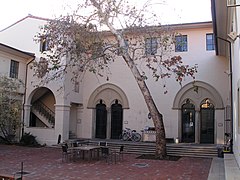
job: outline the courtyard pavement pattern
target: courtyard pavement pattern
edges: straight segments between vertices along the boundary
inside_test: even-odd
[[[75,162],[62,162],[62,153],[60,148],[45,147],[37,148],[26,147],[11,145],[0,145],[0,175],[7,175],[14,176],[15,173],[21,171],[21,161],[24,164],[23,169],[24,172],[28,172],[30,174],[24,175],[24,180],[73,180],[77,179],[100,180],[167,180],[207,180],[212,160],[211,158],[199,158],[183,157],[176,161],[157,160],[135,159],[139,155],[128,154],[124,154],[124,160],[116,163],[117,164],[112,163],[108,164],[105,160],[96,160],[88,161],[82,160]],[[145,165],[143,166],[135,166],[137,165]]]

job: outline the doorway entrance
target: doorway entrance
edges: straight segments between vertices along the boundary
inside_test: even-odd
[[[96,119],[95,138],[105,139],[108,138],[114,139],[118,139],[120,134],[122,133],[123,121],[123,109],[121,103],[120,105],[118,100],[115,100],[115,103],[111,105],[111,110],[108,111],[106,106],[103,102],[103,100],[99,100],[101,101],[96,105]]]
[[[189,99],[187,99],[185,104],[182,105],[182,142],[187,143],[191,143],[195,142],[195,107],[192,103],[191,104]]]
[[[123,121],[123,112],[122,105],[118,103],[118,100],[115,100],[115,102],[111,107],[111,139],[119,139],[120,134],[122,133]]]
[[[104,102],[101,100],[99,101],[101,102],[96,105],[96,126],[95,137],[98,138],[104,139],[106,138],[107,122],[107,114],[106,105],[102,103]]]
[[[200,143],[204,143],[213,144],[214,142],[214,112],[215,112],[213,104],[211,103],[209,99],[206,99],[202,105],[201,104],[200,114],[201,122],[200,139]]]

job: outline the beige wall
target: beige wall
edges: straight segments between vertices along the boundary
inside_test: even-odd
[[[148,111],[142,95],[129,69],[121,57],[116,57],[115,62],[110,65],[111,72],[108,82],[105,76],[103,79],[87,72],[84,77],[80,82],[80,93],[74,92],[74,86],[71,82],[70,74],[60,80],[52,82],[44,86],[50,89],[53,93],[56,99],[55,111],[57,106],[56,116],[59,122],[53,131],[47,130],[42,131],[33,128],[32,132],[36,134],[42,142],[56,142],[58,133],[62,133],[64,138],[68,138],[68,134],[69,128],[73,130],[73,124],[77,123],[77,136],[83,138],[90,138],[94,137],[95,115],[94,109],[87,109],[89,99],[94,91],[100,86],[106,83],[110,83],[116,85],[126,94],[129,104],[129,109],[124,109],[123,116],[123,126],[132,128],[140,131],[146,126],[153,126],[152,120],[147,118]],[[224,71],[228,70],[228,61],[224,58],[215,56],[215,51],[206,51],[206,33],[212,33],[211,26],[202,28],[182,29],[177,30],[184,35],[188,35],[188,51],[175,54],[182,56],[184,63],[192,65],[198,64],[198,73],[195,80],[209,84],[215,88],[219,93],[225,106],[229,104],[228,76]],[[166,79],[167,88],[163,89],[163,81],[156,82],[150,78],[146,81],[158,108],[164,117],[164,122],[166,130],[166,136],[170,138],[175,138],[179,136],[181,128],[181,113],[177,110],[172,109],[175,96],[182,87],[173,79]],[[38,19],[29,18],[0,33],[0,39],[7,44],[27,51],[36,52],[36,59],[39,59],[39,45],[32,41],[33,36],[39,31],[38,26],[46,22]],[[33,71],[28,68],[28,75],[27,92],[26,97],[28,106],[30,102],[38,81],[33,75]],[[216,143],[223,142],[222,134],[223,129],[216,126]],[[224,110],[218,110],[222,112],[217,114],[215,122],[223,122],[224,118]],[[70,108],[71,103],[82,105],[81,110],[75,110],[75,108]],[[187,77],[181,85],[185,85],[193,80]],[[164,94],[165,89],[169,91],[166,95]],[[63,88],[59,92],[59,86]],[[77,116],[73,115],[77,112]],[[74,121],[70,121],[73,117]]]
[[[130,71],[125,63],[119,56],[111,66],[111,75],[108,82],[105,77],[103,78],[97,78],[93,75],[88,73],[85,76],[83,84],[83,107],[84,105],[82,127],[84,127],[84,136],[89,138],[94,134],[93,130],[94,122],[94,110],[89,110],[86,106],[91,95],[96,88],[105,83],[111,83],[116,85],[124,91],[129,101],[130,108],[124,110],[123,126],[132,128],[140,131],[146,126],[153,126],[152,120],[147,118],[148,112],[142,95]],[[228,61],[224,58],[215,56],[215,51],[206,51],[206,33],[211,33],[212,31],[211,27],[207,28],[197,29],[180,30],[180,33],[188,36],[188,51],[175,54],[182,56],[184,63],[192,65],[198,64],[198,72],[195,80],[204,82],[214,87],[219,92],[225,107],[229,102],[229,95],[228,97],[229,90],[228,85],[229,81],[228,76],[225,72],[228,68]],[[177,93],[182,87],[172,79],[167,79],[166,81],[168,93],[164,96],[163,81],[155,82],[151,77],[146,81],[157,106],[164,117],[164,122],[166,130],[166,137],[178,137],[180,133],[181,117],[178,110],[172,110],[174,99]],[[215,135],[217,136],[215,139],[216,143],[223,143],[223,128],[220,124],[224,123],[224,108],[221,112],[216,114],[215,118],[216,130]],[[187,77],[182,84],[185,85],[193,80]],[[218,127],[218,122],[221,126]]]
[[[1,51],[0,52],[0,75],[9,77],[10,72],[10,68],[11,60],[13,60],[19,62],[19,66],[18,79],[22,81],[24,84],[20,89],[20,93],[24,93],[25,78],[26,76],[26,65],[28,60],[16,55],[8,53]]]
[[[233,79],[233,148],[234,146],[233,150],[234,154],[239,165],[240,165],[240,73],[239,68],[240,70],[240,64],[239,60],[240,56],[240,47],[239,45],[240,41],[239,37],[234,41],[232,43],[232,61],[233,67],[232,71]],[[239,21],[240,17],[240,9],[238,8],[236,8],[236,13],[233,19],[234,26],[233,30],[238,36],[240,33],[240,25]]]

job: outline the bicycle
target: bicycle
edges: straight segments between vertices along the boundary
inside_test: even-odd
[[[120,139],[122,139],[124,141],[128,141],[130,140],[135,142],[139,142],[141,140],[141,136],[140,134],[135,131],[137,130],[133,130],[129,128],[126,128],[122,130],[122,134],[120,135]]]

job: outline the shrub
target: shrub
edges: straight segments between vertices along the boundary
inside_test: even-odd
[[[37,142],[36,137],[29,133],[23,133],[25,134],[21,137],[20,144],[24,146],[39,146],[41,145]]]

